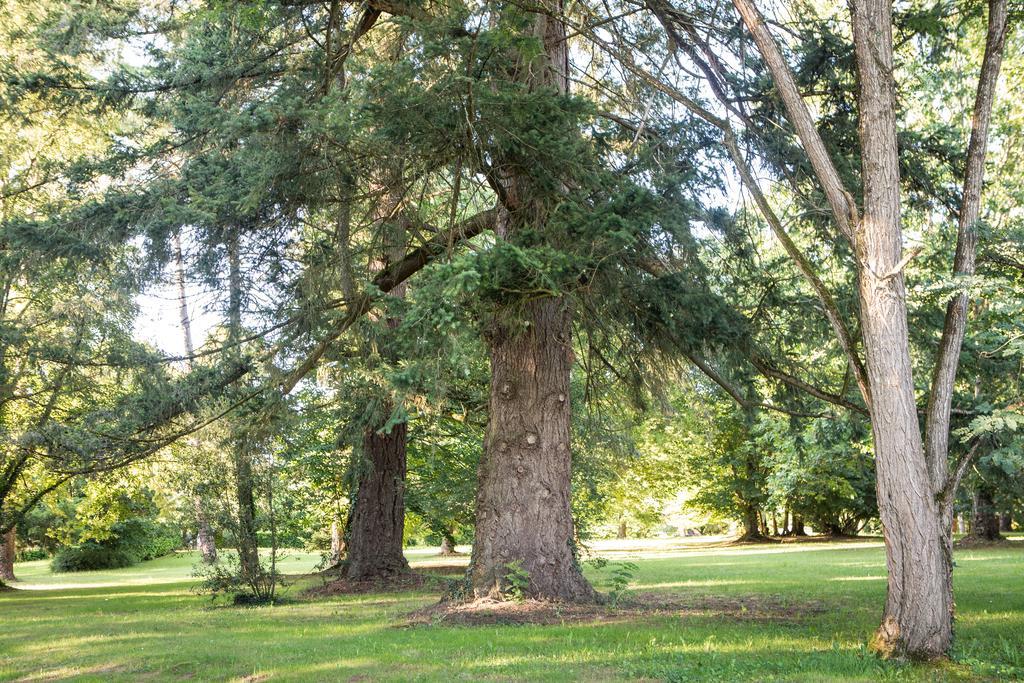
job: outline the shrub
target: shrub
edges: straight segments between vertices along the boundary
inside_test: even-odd
[[[130,566],[144,560],[154,559],[170,553],[179,547],[181,542],[179,536],[172,528],[144,518],[131,518],[111,526],[112,538],[100,542],[90,541],[62,548],[55,554],[51,567],[55,573],[112,569]]]
[[[43,560],[50,556],[48,554],[43,548],[24,548],[26,549],[19,550],[16,556],[16,562],[25,562]]]
[[[86,542],[74,546],[70,546],[60,549],[55,555],[51,563],[51,568],[54,573],[100,570],[125,567],[135,564],[138,560],[131,554],[120,548],[93,542]]]

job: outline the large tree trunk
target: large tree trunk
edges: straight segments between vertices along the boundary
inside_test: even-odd
[[[381,426],[364,430],[362,459],[358,474],[358,486],[348,525],[346,577],[352,580],[381,579],[406,572],[410,569],[403,553],[404,525],[404,494],[406,470],[406,448],[407,424],[403,422],[394,425],[389,433],[380,432]]]
[[[994,542],[1004,540],[1004,538],[1000,533],[1000,519],[996,512],[991,490],[983,484],[979,484],[973,492],[972,509],[972,522],[970,538],[977,541]]]
[[[529,576],[528,596],[536,598],[588,602],[597,596],[583,576],[574,554],[570,491],[571,460],[570,437],[570,370],[573,360],[571,341],[571,315],[566,301],[558,298],[543,298],[526,304],[526,326],[510,328],[498,323],[488,332],[491,366],[490,412],[483,457],[480,464],[476,512],[476,538],[473,548],[470,575],[475,597],[500,597],[504,591],[510,563],[520,563]]]
[[[2,544],[0,544],[0,586],[5,582],[15,581],[14,565],[16,556],[16,530],[13,526],[10,530],[3,534]]]
[[[571,333],[572,313],[565,298],[542,297],[496,311],[487,334],[491,371],[489,418],[476,499],[476,534],[469,575],[475,597],[499,597],[505,588],[510,563],[518,563],[530,576],[526,593],[532,598],[592,602],[597,594],[584,578],[574,553],[574,526],[571,512],[570,373],[573,360]],[[545,0],[524,27],[522,9],[514,8],[498,18],[541,44],[541,49],[516,55],[507,73],[531,90],[552,90],[566,95],[569,91],[567,42],[562,0]],[[513,165],[499,179],[504,188],[496,232],[500,239],[512,239],[522,227],[543,232],[550,207],[531,194],[537,190],[526,175],[531,171]]]
[[[748,505],[743,508],[741,520],[742,530],[741,534],[737,541],[746,542],[765,540],[765,536],[761,530],[759,508],[755,505]]]
[[[803,517],[794,513],[792,520],[792,524],[791,535],[801,537],[807,536]]]

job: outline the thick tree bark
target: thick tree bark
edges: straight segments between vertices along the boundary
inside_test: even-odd
[[[596,593],[583,576],[574,552],[574,526],[571,512],[570,373],[573,360],[570,307],[564,298],[543,297],[496,311],[487,334],[491,371],[489,420],[480,467],[476,509],[476,535],[469,574],[474,597],[501,597],[507,581],[509,563],[517,562],[530,575],[526,593],[532,598],[574,601],[595,601]],[[568,52],[562,0],[543,0],[543,10],[530,15],[531,24],[521,30],[540,42],[541,51],[516,55],[508,75],[532,89],[569,93]],[[526,168],[504,174],[498,181],[501,199],[496,232],[499,239],[511,239],[521,227],[544,230],[548,208],[533,196]],[[512,26],[521,27],[522,9],[509,10]]]
[[[351,580],[369,580],[386,578],[409,571],[409,565],[403,554],[404,528],[407,424],[403,422],[393,426],[389,434],[381,431],[382,425],[364,431],[358,487],[348,523],[346,577]]]
[[[14,565],[16,556],[16,529],[13,527],[4,534],[0,546],[0,586],[5,582],[15,581]]]
[[[547,297],[526,303],[526,325],[510,328],[496,322],[488,335],[492,373],[488,424],[484,454],[480,464],[476,512],[476,533],[470,572],[473,594],[477,597],[500,597],[506,588],[509,563],[519,562],[529,575],[529,597],[571,601],[592,601],[597,595],[584,578],[575,557],[570,502],[570,478],[571,472],[569,379],[573,356],[571,341],[571,314],[565,300]]]
[[[996,512],[992,492],[985,484],[979,484],[973,492],[972,507],[972,521],[970,538],[977,541],[994,542],[1005,540],[1000,531],[1000,519]]]

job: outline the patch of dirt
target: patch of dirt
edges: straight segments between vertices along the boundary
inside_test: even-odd
[[[598,603],[584,604],[528,600],[520,602],[484,599],[471,602],[443,602],[412,612],[400,627],[439,625],[555,625],[571,623],[613,623],[651,616],[705,617],[720,617],[746,621],[785,622],[792,623],[825,611],[825,606],[818,602],[793,602],[774,596],[754,596],[733,598],[717,597],[703,597],[685,598],[671,594],[644,593],[628,596],[615,605]]]
[[[991,540],[968,535],[954,543],[954,548],[963,549],[1004,548],[1010,543],[1009,539],[1005,537]]]
[[[351,580],[344,578],[336,578],[322,585],[309,588],[302,592],[302,597],[323,598],[338,595],[399,592],[405,592],[423,589],[444,590],[449,582],[445,579],[416,572],[408,572],[380,579],[362,580]]]

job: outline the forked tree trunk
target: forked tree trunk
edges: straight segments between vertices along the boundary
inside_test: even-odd
[[[994,542],[1004,540],[1000,532],[1000,519],[996,512],[991,490],[983,484],[979,484],[973,492],[971,538],[979,541]]]
[[[510,563],[518,563],[529,575],[528,595],[533,598],[572,601],[593,601],[597,594],[584,578],[575,557],[570,502],[571,451],[570,446],[570,370],[573,360],[570,311],[564,299],[546,297],[525,304],[525,325],[509,328],[497,322],[488,333],[491,368],[489,417],[483,458],[480,463],[476,513],[476,535],[473,547],[470,574],[473,594],[477,597],[501,597],[506,587]]]
[[[362,447],[362,461],[359,466],[357,491],[348,524],[346,577],[352,580],[365,580],[386,578],[409,571],[409,565],[403,554],[407,423],[394,424],[389,434],[378,430],[383,426],[365,429]]]
[[[16,557],[16,529],[13,527],[3,534],[2,544],[0,544],[0,586],[5,582],[15,581],[14,565]]]
[[[958,295],[949,306],[935,367],[926,418],[927,452],[918,419],[908,341],[900,217],[900,189],[894,92],[891,0],[857,0],[851,3],[854,48],[858,73],[858,107],[864,210],[859,217],[850,194],[846,192],[780,49],[751,0],[733,0],[759,48],[827,198],[839,229],[852,242],[857,259],[863,341],[867,357],[867,381],[857,378],[871,416],[877,467],[878,504],[886,542],[888,573],[888,594],[882,622],[872,646],[885,656],[931,659],[945,655],[951,645],[953,606],[952,596],[951,505],[962,468],[950,477],[947,463],[950,405],[966,320],[967,294]],[[1007,9],[1005,0],[989,0],[989,23],[981,75],[978,81],[953,273],[972,275],[988,127],[1006,34]],[[858,357],[844,344],[852,366],[857,370]]]

